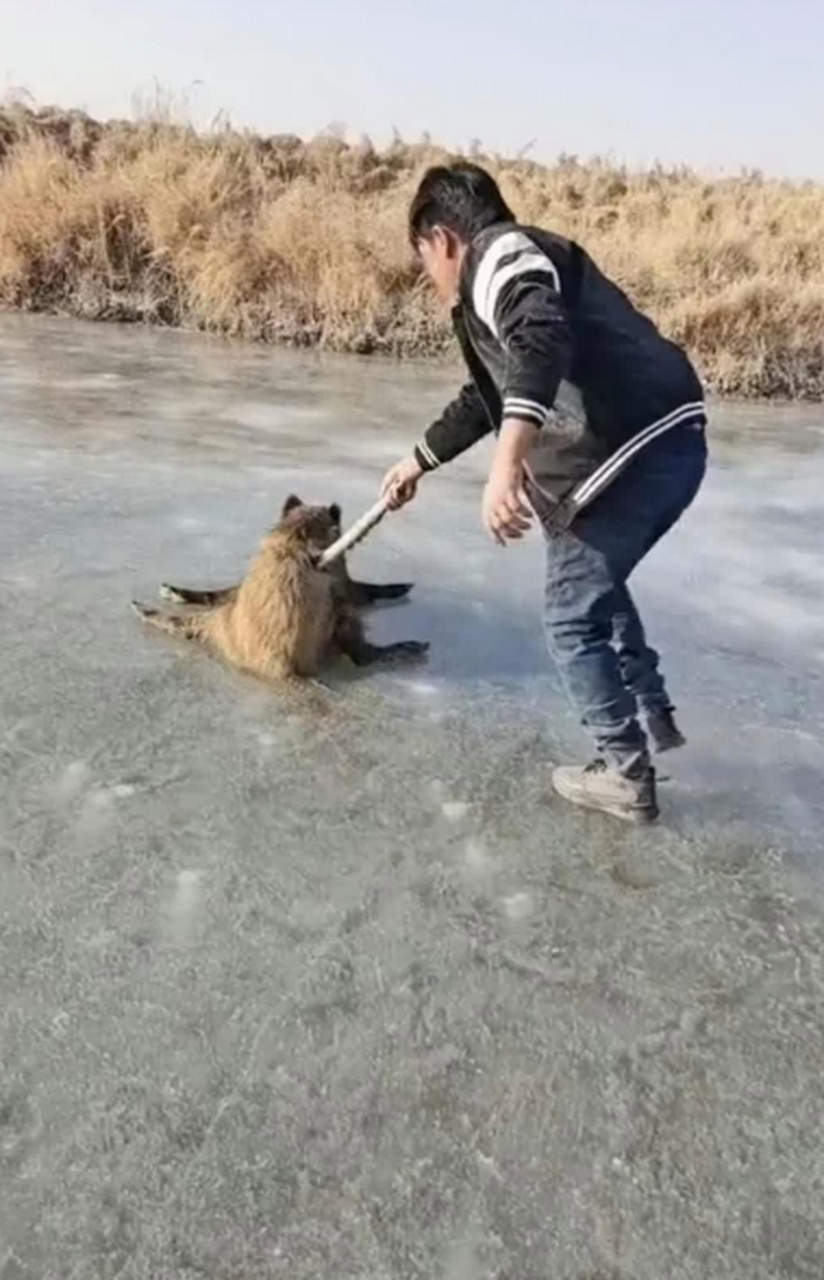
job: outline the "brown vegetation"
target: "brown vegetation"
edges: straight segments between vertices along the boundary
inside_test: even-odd
[[[263,137],[223,128],[201,136],[188,126],[159,121],[98,123],[83,115],[13,106],[0,110],[0,304],[105,319],[138,320],[353,351],[433,355],[449,348],[449,332],[410,260],[405,233],[406,206],[422,168],[445,154],[431,145],[350,146],[330,135],[305,143],[292,136]],[[685,344],[713,388],[726,394],[820,396],[824,388],[824,189],[749,176],[709,181],[687,170],[631,173],[599,161],[584,165],[568,158],[549,168],[521,159],[484,157],[522,221],[547,225],[580,240],[668,335]]]

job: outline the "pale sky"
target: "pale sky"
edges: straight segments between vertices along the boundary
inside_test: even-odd
[[[201,126],[222,110],[239,126],[311,135],[337,121],[384,143],[395,125],[410,142],[426,131],[449,147],[466,146],[475,138],[489,149],[513,154],[534,140],[531,157],[551,160],[560,152],[607,155],[630,164],[683,163],[711,172],[758,168],[777,175],[824,178],[824,0],[447,0],[292,0],[22,0],[0,0],[0,92],[24,88],[40,102],[82,107],[99,116],[131,116],[135,95],[151,93],[153,80],[190,103],[190,117]]]

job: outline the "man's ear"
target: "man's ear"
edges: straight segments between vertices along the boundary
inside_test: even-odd
[[[439,226],[434,229],[445,249],[446,255],[450,260],[458,257],[461,250],[461,243],[460,239],[455,232],[448,228]]]

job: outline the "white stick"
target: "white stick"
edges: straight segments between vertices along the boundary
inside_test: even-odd
[[[360,541],[382,520],[388,509],[388,497],[382,497],[377,503],[350,527],[329,547],[323,553],[319,561],[320,567],[326,567],[344,555],[348,550]]]

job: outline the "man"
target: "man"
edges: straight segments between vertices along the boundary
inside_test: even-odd
[[[705,414],[701,384],[684,353],[662,336],[579,246],[549,232],[518,225],[491,175],[473,164],[459,163],[428,170],[412,202],[408,221],[411,242],[442,301],[449,307],[471,379],[408,457],[393,466],[382,487],[396,509],[414,498],[421,477],[452,459],[493,430],[498,439],[482,503],[483,525],[498,544],[521,538],[536,513],[544,531],[547,553],[545,626],[549,646],[569,696],[596,743],[598,757],[587,767],[555,769],[553,787],[568,801],[636,823],[652,822],[659,815],[649,745],[659,752],[683,745],[667,690],[626,582],[634,567],[694,500],[706,467]]]

